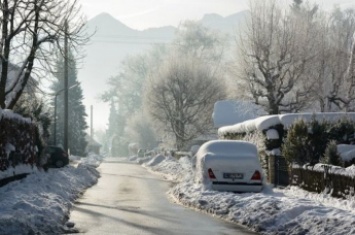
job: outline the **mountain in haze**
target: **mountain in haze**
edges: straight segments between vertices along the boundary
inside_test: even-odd
[[[227,33],[231,35],[235,35],[245,23],[245,20],[248,13],[248,11],[242,11],[226,17],[223,17],[217,14],[207,14],[202,18],[200,22],[205,26],[213,29],[218,30],[224,33]]]
[[[176,28],[169,26],[157,28],[152,28],[141,31],[130,28],[107,13],[103,13],[88,21],[86,28],[87,32],[93,35],[89,43],[85,48],[85,58],[79,70],[78,77],[81,82],[85,98],[84,103],[89,111],[89,105],[94,105],[94,119],[95,123],[101,122],[100,128],[105,128],[104,124],[108,121],[108,105],[104,104],[98,99],[99,95],[108,89],[107,83],[107,79],[118,74],[120,64],[125,57],[129,55],[133,55],[143,53],[149,49],[152,44],[161,43],[168,43],[173,40]],[[223,17],[216,14],[207,14],[201,19],[201,23],[206,26],[233,35],[245,17],[246,12],[240,12],[227,17]],[[95,113],[100,114],[95,117]],[[99,118],[104,120],[98,121]]]

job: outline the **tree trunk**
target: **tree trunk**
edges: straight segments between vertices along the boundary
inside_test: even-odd
[[[2,22],[2,37],[1,39],[3,44],[1,49],[1,53],[3,53],[1,62],[2,68],[0,80],[0,107],[5,110],[6,106],[5,102],[6,100],[6,86],[8,74],[9,57],[10,51],[10,42],[8,39],[8,32],[9,16],[8,1],[6,0],[4,1],[3,2],[3,6],[2,15],[3,13],[1,24]]]

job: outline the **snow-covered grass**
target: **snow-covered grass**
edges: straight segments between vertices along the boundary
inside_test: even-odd
[[[10,183],[0,188],[0,234],[4,235],[21,234],[61,234],[68,228],[64,225],[68,218],[70,210],[76,198],[78,198],[83,191],[97,182],[99,174],[95,167],[99,161],[100,157],[93,154],[86,158],[75,167],[70,165],[59,169],[50,169],[46,172],[38,170],[21,180]],[[95,166],[91,165],[95,162]]]
[[[207,190],[201,185],[195,183],[193,179],[195,170],[191,159],[185,156],[179,160],[158,156],[159,160],[155,159],[150,160],[156,164],[143,164],[150,170],[164,175],[167,179],[175,181],[176,185],[167,193],[175,202],[207,212],[224,219],[244,225],[255,231],[265,234],[343,234],[355,234],[355,203],[354,199],[343,200],[333,198],[325,194],[320,194],[310,193],[295,187],[291,187],[284,189],[273,189],[269,186],[265,187],[262,193],[251,193],[239,194]]]

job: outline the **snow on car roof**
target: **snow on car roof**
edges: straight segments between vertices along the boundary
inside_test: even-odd
[[[229,140],[214,140],[207,142],[201,146],[196,155],[197,158],[200,158],[207,154],[211,155],[222,154],[225,156],[236,155],[236,153],[246,155],[253,155],[257,156],[258,152],[256,146],[253,144],[245,141]]]
[[[276,115],[271,115],[259,117],[255,119],[247,121],[230,126],[225,126],[218,129],[219,136],[223,136],[227,133],[246,133],[251,132],[257,130],[261,131],[266,130],[275,125],[282,124],[286,128],[290,127],[295,121],[301,119],[307,122],[311,121],[313,117],[318,121],[322,121],[335,122],[343,118],[347,118],[355,121],[355,112],[333,112],[331,113],[295,113]]]

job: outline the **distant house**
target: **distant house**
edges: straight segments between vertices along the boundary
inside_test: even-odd
[[[247,120],[253,119],[266,114],[262,109],[262,108],[249,101],[225,100],[215,102],[214,109],[212,116],[214,125],[215,128],[219,128],[224,126],[228,126],[243,122]]]
[[[100,144],[91,137],[92,136],[87,135],[86,138],[86,139],[88,143],[86,149],[86,151],[87,153],[92,152],[96,154],[100,154],[100,150],[102,146],[101,144]]]
[[[14,86],[17,82],[17,78],[19,77],[21,70],[22,69],[18,66],[10,63],[8,66],[8,77],[6,83],[6,89],[7,91]],[[38,86],[38,83],[31,75],[26,86],[24,92],[30,94],[34,94],[35,92],[36,87]],[[1,63],[0,66],[0,73],[2,69]]]

